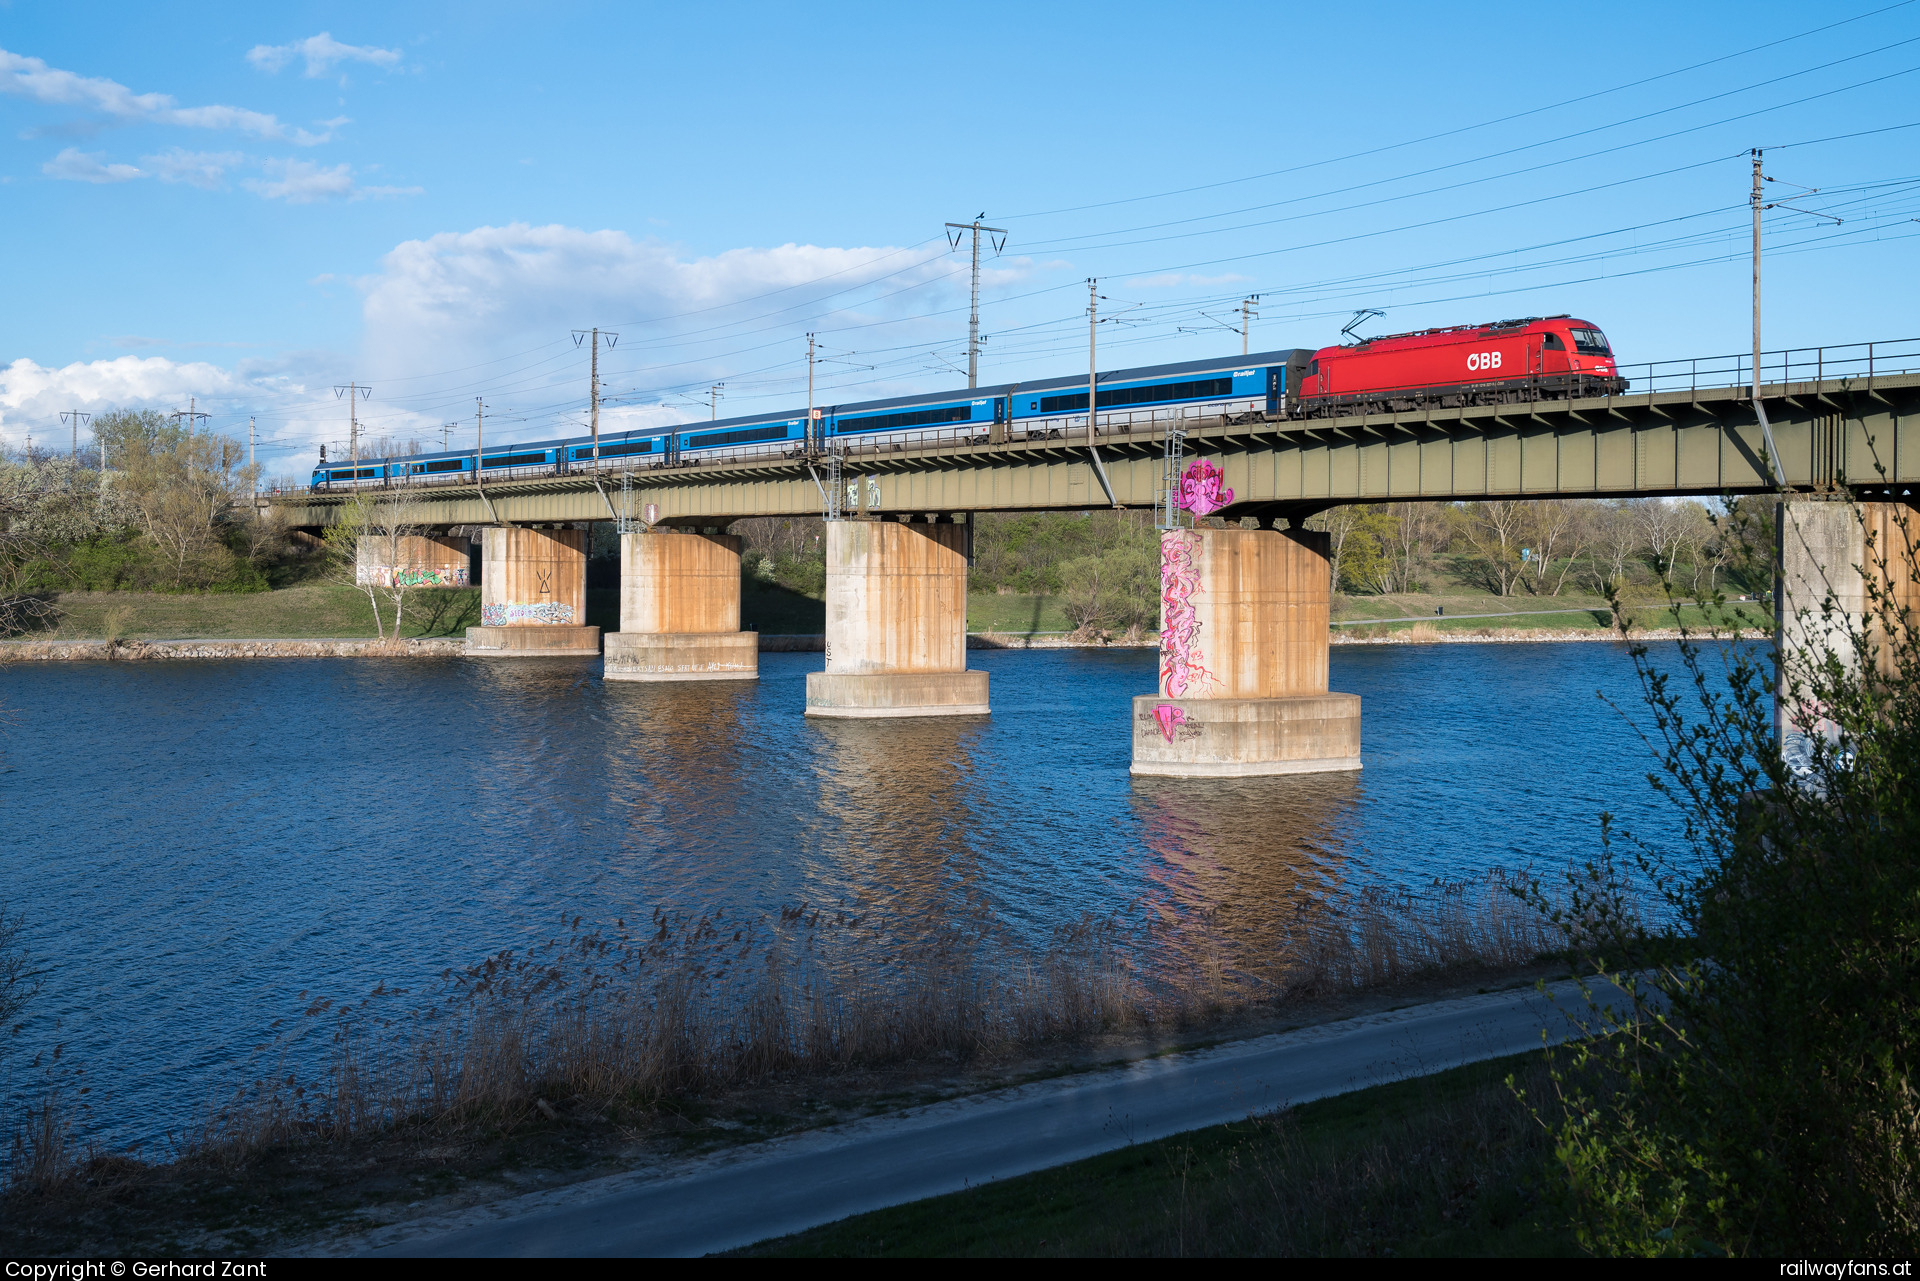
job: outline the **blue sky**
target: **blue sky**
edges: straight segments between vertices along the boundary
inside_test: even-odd
[[[704,388],[724,381],[721,416],[804,401],[806,332],[821,335],[823,403],[964,383],[967,275],[940,226],[981,213],[1011,234],[984,274],[982,381],[1040,377],[1085,368],[1085,277],[1101,279],[1103,367],[1238,351],[1224,320],[1243,295],[1262,294],[1255,349],[1330,344],[1355,308],[1385,308],[1365,333],[1563,311],[1599,322],[1626,363],[1738,351],[1748,343],[1746,147],[1767,146],[1769,173],[1822,191],[1793,203],[1842,216],[1839,227],[1783,209],[1768,213],[1767,347],[1920,335],[1920,116],[1920,3],[1551,6],[1522,11],[1423,5],[950,6],[0,5],[1,441],[66,441],[59,410],[198,403],[231,433],[258,416],[270,471],[298,472],[345,427],[334,383],[369,382],[372,433],[435,439],[484,397],[499,440],[572,432],[584,418],[587,358],[568,331],[598,323],[621,335],[602,361],[612,424],[705,416]]]

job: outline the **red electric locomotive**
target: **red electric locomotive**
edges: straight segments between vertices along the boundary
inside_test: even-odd
[[[1299,387],[1299,406],[1307,414],[1386,412],[1618,394],[1626,390],[1627,381],[1617,376],[1613,355],[1603,333],[1588,322],[1564,315],[1434,329],[1367,339],[1355,345],[1318,349]]]

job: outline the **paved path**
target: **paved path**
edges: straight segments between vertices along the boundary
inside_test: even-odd
[[[1551,985],[1552,1002],[1530,989],[1471,997],[1371,1015],[894,1113],[733,1150],[669,1172],[618,1175],[468,1210],[454,1223],[396,1225],[377,1234],[390,1243],[372,1253],[405,1256],[695,1256],[757,1242],[861,1213],[1059,1165],[1139,1142],[1245,1118],[1250,1114],[1531,1049],[1578,1034],[1568,1017],[1585,1009],[1573,983]]]

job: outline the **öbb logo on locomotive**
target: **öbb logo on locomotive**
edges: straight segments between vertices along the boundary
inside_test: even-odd
[[[1618,395],[1627,389],[1603,332],[1588,321],[1563,314],[1384,335],[1315,350],[1291,349],[1101,372],[1093,407],[1100,431],[1137,429],[1170,417],[1250,423]],[[310,483],[319,490],[537,477],[605,467],[682,467],[745,453],[797,457],[840,447],[923,440],[982,445],[1085,438],[1089,405],[1085,373],[855,403],[741,416],[732,419],[625,431],[504,445],[484,455],[453,449],[407,456],[327,462],[324,448]]]

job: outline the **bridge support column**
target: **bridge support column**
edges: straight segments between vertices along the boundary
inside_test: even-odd
[[[1865,629],[1884,671],[1893,668],[1884,618],[1875,617],[1866,575],[1874,575],[1894,608],[1911,621],[1920,601],[1909,538],[1920,543],[1920,512],[1899,503],[1854,503],[1846,499],[1791,498],[1776,506],[1778,573],[1775,589],[1775,620],[1780,654],[1796,654],[1816,661],[1829,652],[1851,669],[1861,661],[1854,640]],[[1785,736],[1790,705],[1784,670],[1776,684],[1775,736]],[[1830,590],[1836,607],[1830,617],[1823,609]]]
[[[512,527],[489,527],[483,530],[481,588],[482,626],[467,629],[467,654],[490,657],[593,656],[599,652],[599,628],[584,625],[587,532],[579,529]]]
[[[684,533],[665,530],[628,533],[621,538],[621,630],[605,637],[605,676],[607,680],[663,681],[757,678],[758,634],[740,631],[742,539],[731,535]]]
[[[903,717],[988,714],[988,673],[966,670],[966,607],[968,526],[949,523],[902,523],[892,520],[840,520],[826,523],[826,669],[808,674],[805,715],[817,717]]]
[[[1133,700],[1132,775],[1223,777],[1360,769],[1360,698],[1328,691],[1330,579],[1327,534],[1300,531],[1193,528],[1162,533],[1162,621],[1159,693]]]

